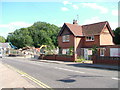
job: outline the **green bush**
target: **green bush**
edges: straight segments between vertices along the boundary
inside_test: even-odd
[[[84,62],[85,60],[86,59],[82,56],[78,56],[77,58],[77,62]]]

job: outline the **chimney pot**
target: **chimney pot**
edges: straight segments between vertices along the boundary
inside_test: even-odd
[[[73,20],[73,24],[78,24],[77,21],[78,20]]]

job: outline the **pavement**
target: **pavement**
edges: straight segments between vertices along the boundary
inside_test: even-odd
[[[92,68],[105,69],[113,70],[117,70],[120,71],[120,66],[112,65],[106,65],[98,64],[86,63],[88,62],[84,63],[72,62],[59,61],[51,60],[41,60],[37,59],[33,59],[31,60],[37,61],[49,63],[63,64],[65,64],[71,66],[81,67]]]
[[[37,87],[33,85],[29,82],[23,77],[15,71],[11,69],[6,65],[0,61],[0,78],[1,76],[0,81],[0,89],[5,88],[34,88]]]

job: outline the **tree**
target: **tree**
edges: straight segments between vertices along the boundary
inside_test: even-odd
[[[12,42],[12,44],[19,48],[21,48],[27,46],[32,46],[33,41],[31,37],[30,35],[29,37],[29,33],[27,28],[20,28],[22,29],[18,29],[14,31],[14,33],[9,34],[7,38],[7,41]]]
[[[113,40],[115,44],[120,44],[120,27],[119,27],[114,30],[114,34],[115,36]]]
[[[19,48],[23,47],[29,45],[27,46],[31,46],[40,47],[42,45],[46,45],[50,46],[51,49],[58,46],[57,43],[57,36],[61,28],[56,26],[55,25],[44,22],[37,22],[35,23],[31,26],[27,28],[23,28],[15,30],[14,32],[8,35],[7,40],[8,41],[13,42],[11,43]]]
[[[6,40],[5,39],[3,36],[0,36],[0,41],[1,43],[5,43]]]
[[[34,23],[31,27],[28,27],[29,33],[30,31],[30,36],[32,37],[34,44],[32,44],[36,47],[39,47],[41,45],[50,45],[53,49],[53,47],[57,47],[58,46],[57,43],[57,37],[58,33],[60,30],[60,28],[52,24],[52,25],[48,23],[44,22],[38,22]]]

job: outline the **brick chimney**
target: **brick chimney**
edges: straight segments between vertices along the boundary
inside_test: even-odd
[[[78,21],[74,19],[73,22],[73,24],[79,24],[76,22]]]

